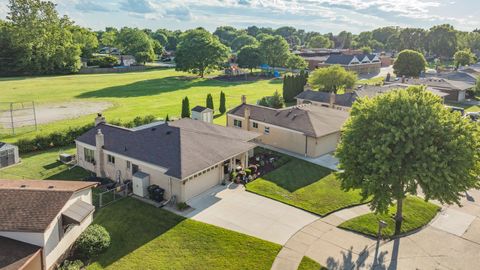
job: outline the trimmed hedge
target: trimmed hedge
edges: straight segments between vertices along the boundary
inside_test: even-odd
[[[66,260],[65,260],[62,265],[57,269],[60,270],[81,270],[84,266],[83,262],[79,260],[72,261]]]
[[[75,254],[79,257],[87,260],[92,258],[100,254],[104,251],[109,247],[111,242],[111,238],[107,230],[102,226],[97,224],[93,224],[88,227],[78,238],[75,243]]]
[[[19,139],[16,144],[19,148],[19,153],[27,153],[37,151],[50,149],[50,148],[66,146],[71,145],[75,139],[89,130],[95,126],[92,124],[88,124],[80,127],[71,127],[66,130],[62,132],[54,132],[47,135],[38,135],[31,139]],[[121,126],[125,127],[130,128],[147,124],[154,122],[157,119],[152,115],[148,115],[144,117],[137,117],[132,120],[127,122],[123,122],[116,120],[111,121],[109,124]]]

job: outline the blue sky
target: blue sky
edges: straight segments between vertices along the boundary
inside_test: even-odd
[[[427,28],[437,24],[449,23],[461,30],[472,30],[480,27],[480,1],[476,0],[322,0],[54,0],[61,14],[66,14],[80,25],[94,29],[102,29],[107,26],[121,27],[126,26],[155,29],[159,28],[178,29],[183,30],[200,26],[213,30],[220,25],[230,25],[241,28],[251,25],[277,27],[288,25],[309,31],[330,32],[336,33],[343,30],[347,30],[355,33],[383,26],[395,25]],[[0,19],[6,16],[8,0],[0,0]]]

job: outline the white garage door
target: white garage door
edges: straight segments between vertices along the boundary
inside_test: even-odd
[[[188,200],[196,196],[221,183],[221,178],[223,174],[223,167],[219,166],[204,173],[192,179],[187,181],[185,185],[185,200]]]

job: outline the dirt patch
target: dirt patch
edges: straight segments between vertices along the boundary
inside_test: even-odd
[[[71,102],[49,104],[36,105],[35,109],[37,124],[44,124],[61,120],[77,118],[81,116],[101,112],[113,106],[112,102],[107,102],[103,101],[99,102],[87,101],[77,101]],[[20,127],[34,125],[34,119],[33,110],[18,110],[13,112],[13,121],[15,127]],[[10,112],[5,112],[0,116],[7,121],[1,121],[4,128],[11,128],[11,117]]]

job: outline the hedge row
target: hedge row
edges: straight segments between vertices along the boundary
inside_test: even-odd
[[[31,139],[19,139],[16,144],[19,148],[19,153],[27,153],[35,151],[46,150],[51,148],[71,145],[75,139],[95,126],[92,124],[88,124],[80,127],[71,127],[66,130],[62,132],[54,132],[47,135],[38,135]],[[147,124],[154,122],[157,119],[152,115],[148,115],[144,117],[137,117],[132,120],[127,122],[123,122],[116,120],[109,122],[109,124],[121,126],[125,127],[130,128]]]

